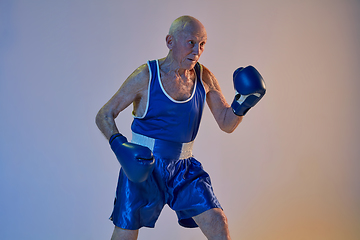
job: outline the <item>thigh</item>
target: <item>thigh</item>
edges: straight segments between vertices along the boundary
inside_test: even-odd
[[[112,240],[136,240],[138,236],[138,231],[140,230],[128,230],[120,228],[115,226],[111,239]]]
[[[200,214],[212,208],[222,208],[216,197],[211,184],[210,176],[203,168],[200,162],[199,162],[194,158],[190,158],[177,161],[173,166],[172,174],[168,183],[168,189],[171,193],[170,196],[167,200],[168,205],[176,212],[180,225],[186,227],[197,227],[197,226],[192,217]]]
[[[200,214],[194,217],[193,218],[204,234],[208,239],[231,239],[230,236],[227,219],[222,209],[218,208],[213,208]]]
[[[110,218],[115,226],[125,229],[134,230],[139,229],[144,226],[153,228],[158,217],[165,203],[163,195],[164,194],[158,186],[157,181],[152,174],[146,181],[139,183],[132,182],[127,178],[122,169],[121,169],[117,188],[113,211]]]

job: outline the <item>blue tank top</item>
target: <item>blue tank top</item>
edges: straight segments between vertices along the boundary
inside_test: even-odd
[[[150,74],[148,93],[147,106],[144,115],[139,117],[135,116],[131,128],[133,132],[153,138],[158,139],[175,142],[185,143],[193,141],[197,135],[203,111],[206,95],[205,89],[202,82],[201,75],[202,71],[201,66],[198,62],[194,68],[196,75],[193,92],[189,99],[182,101],[175,100],[168,95],[164,89],[161,82],[159,68],[158,60],[153,60],[147,62]]]

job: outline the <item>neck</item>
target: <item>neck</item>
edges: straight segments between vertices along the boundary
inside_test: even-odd
[[[159,64],[162,71],[168,74],[172,74],[172,73],[179,76],[188,76],[191,70],[192,69],[189,69],[181,68],[180,63],[176,62],[172,55],[172,52],[170,51],[167,56],[163,59],[161,61]]]

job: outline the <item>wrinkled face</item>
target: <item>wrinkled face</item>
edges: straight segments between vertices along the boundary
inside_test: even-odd
[[[199,59],[204,49],[207,38],[206,29],[201,25],[194,25],[196,24],[187,26],[174,37],[173,38],[173,43],[169,48],[172,50],[174,59],[178,64],[180,68],[188,69],[189,70],[193,68]]]

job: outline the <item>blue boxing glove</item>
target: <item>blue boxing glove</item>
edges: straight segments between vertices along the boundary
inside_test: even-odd
[[[146,180],[153,170],[155,165],[155,160],[151,151],[149,148],[133,143],[129,143],[125,137],[119,133],[112,135],[109,141],[111,148],[115,154],[123,169],[127,177],[133,182],[142,182]]]
[[[234,86],[236,93],[234,100],[231,106],[235,114],[239,116],[244,116],[252,107],[256,105],[265,94],[266,90],[265,83],[262,77],[258,71],[252,66],[249,66],[244,68],[239,68],[234,72],[233,77]]]

